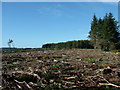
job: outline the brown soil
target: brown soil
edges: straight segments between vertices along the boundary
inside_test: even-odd
[[[99,50],[85,49],[71,49],[69,50],[53,50],[39,51],[27,52],[7,53],[2,55],[2,62],[3,66],[2,77],[2,90],[52,90],[62,90],[66,89],[91,90],[119,90],[120,88],[120,53],[118,52],[104,52]]]

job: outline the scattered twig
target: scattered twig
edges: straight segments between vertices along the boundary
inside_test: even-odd
[[[19,85],[19,88],[23,87],[25,90],[33,90],[25,81],[21,82],[20,82],[16,80],[13,81],[18,85]]]
[[[100,86],[108,85],[111,86],[118,88],[120,88],[120,86],[110,83],[99,83]]]
[[[100,83],[97,85],[102,86],[107,85],[112,86],[118,88],[120,88],[120,86],[116,85],[111,83],[103,77],[101,76],[99,76],[103,79],[105,79],[103,80],[107,82],[105,83]]]

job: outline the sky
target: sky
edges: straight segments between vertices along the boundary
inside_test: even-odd
[[[119,2],[119,0],[0,0],[3,2]]]
[[[116,2],[112,3],[108,2],[3,2],[2,5],[2,47],[8,47],[7,41],[12,38],[14,46],[18,48],[38,48],[47,43],[53,43],[69,41],[76,40],[88,40],[89,38],[87,37],[90,30],[90,27],[94,13],[98,18],[102,18],[106,15],[104,14],[111,12],[116,19],[117,21],[118,19],[118,3]]]

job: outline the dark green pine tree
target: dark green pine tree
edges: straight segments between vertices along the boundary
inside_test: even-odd
[[[97,32],[97,45],[100,50],[101,48],[101,44],[103,41],[102,37],[103,39],[103,20],[100,18],[99,17],[97,28],[98,29]]]
[[[115,43],[117,43],[119,41],[119,37],[118,24],[114,17],[113,17],[112,13],[109,13],[108,20],[109,23],[108,24],[109,28],[108,26],[109,30],[109,35],[110,33],[109,41]]]
[[[98,20],[95,14],[94,14],[92,23],[91,24],[91,29],[89,33],[89,36],[88,36],[91,40],[92,43],[95,49],[98,48],[98,41],[97,43],[98,39],[98,31],[99,33],[98,28]]]
[[[94,14],[93,20],[91,26],[91,31],[89,32],[89,36],[95,48],[98,47],[96,48],[100,48],[104,50],[109,50],[116,49],[116,45],[119,41],[120,43],[120,34],[118,28],[119,28],[118,25],[117,21],[115,19],[112,14],[113,13],[108,13],[110,14],[106,14],[106,15],[102,20],[100,17],[99,21],[95,15]]]
[[[119,42],[119,35],[118,26],[117,22],[113,16],[112,13],[107,14],[109,15],[106,14],[105,18],[103,20],[103,28],[102,35],[103,33],[102,37],[103,35],[102,41],[103,39],[102,46],[101,48],[105,50],[111,50],[116,48],[115,44],[118,42]]]
[[[99,25],[99,29],[102,29],[100,30],[101,36],[99,37],[99,41],[100,49],[104,50],[108,50],[109,49],[109,45],[108,38],[110,37],[108,33],[109,31],[108,26],[109,28],[108,23],[109,23],[108,18],[108,14],[106,14],[102,21],[102,24],[99,23],[98,27]],[[99,22],[100,22],[100,21],[99,20]]]

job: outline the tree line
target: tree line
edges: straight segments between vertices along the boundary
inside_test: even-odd
[[[93,19],[91,23],[91,26],[90,31],[88,37],[91,40],[82,40],[72,41],[57,43],[51,43],[45,44],[41,47],[43,48],[56,49],[64,49],[62,48],[66,49],[77,48],[86,49],[84,48],[89,49],[101,49],[105,51],[114,50],[120,49],[120,35],[119,26],[117,20],[115,20],[115,19],[112,14],[113,13],[110,13],[106,14],[103,18],[99,18],[99,20],[94,13]]]
[[[54,49],[70,49],[75,48],[88,49],[93,49],[93,47],[90,43],[90,40],[73,40],[75,41],[70,41],[57,43],[51,43],[45,44],[41,47],[43,48]]]
[[[119,27],[118,23],[113,16],[112,13],[109,13],[108,15],[107,13],[103,19],[100,18],[98,19],[95,14],[93,17],[93,20],[91,24],[91,29],[89,33],[89,37],[92,45],[93,45],[96,50],[96,48],[98,49],[107,50],[111,50],[120,49],[120,36]]]

